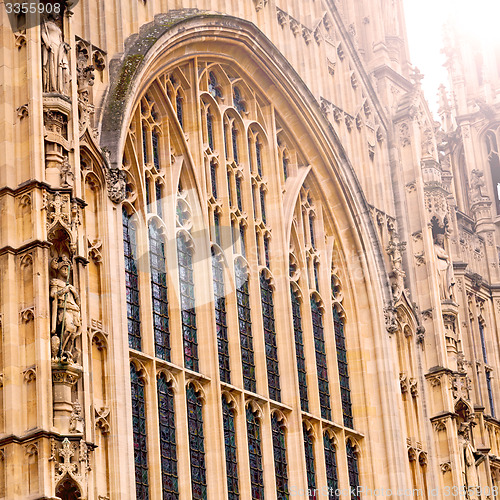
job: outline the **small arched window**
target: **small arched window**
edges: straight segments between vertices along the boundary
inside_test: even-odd
[[[288,479],[287,467],[286,446],[285,424],[283,419],[279,419],[276,413],[274,413],[271,420],[273,447],[274,463],[276,483],[277,500],[286,500],[289,498]]]
[[[346,451],[348,468],[349,484],[351,491],[354,491],[354,495],[352,496],[352,500],[359,500],[360,497],[357,493],[359,485],[359,471],[358,456],[355,447],[350,439],[346,442]]]
[[[304,448],[306,465],[307,481],[308,489],[313,492],[316,490],[316,475],[315,468],[314,445],[314,438],[312,430],[308,428],[304,422],[303,426]],[[310,500],[314,500],[316,498],[316,494],[314,493],[309,496]]]
[[[225,449],[226,469],[228,496],[228,500],[239,500],[238,467],[235,424],[235,417],[234,410],[231,406],[224,395],[222,398],[222,408],[224,432]]]
[[[330,491],[336,491],[339,485],[338,480],[338,473],[336,451],[335,445],[334,438],[325,433],[324,436],[324,444],[325,464],[326,468],[327,484]]]
[[[206,500],[207,496],[207,487],[205,457],[203,413],[201,396],[190,383],[186,391],[189,443],[190,457],[192,500]]]
[[[264,500],[264,482],[262,458],[261,439],[261,424],[256,412],[254,412],[249,406],[246,411],[248,444],[250,468],[251,490],[252,500]]]

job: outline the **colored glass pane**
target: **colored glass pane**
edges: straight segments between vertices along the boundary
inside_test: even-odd
[[[246,413],[249,456],[250,469],[251,491],[251,496],[252,500],[264,500],[264,485],[261,443],[261,429],[260,422],[256,415],[256,413],[249,408],[247,408]]]
[[[203,500],[207,499],[207,489],[205,457],[203,419],[202,404],[201,399],[191,383],[186,390],[189,443],[191,476],[191,490],[193,500]]]
[[[134,450],[135,478],[136,496],[137,500],[149,500],[148,461],[147,438],[146,413],[144,390],[144,382],[134,364],[131,363],[130,367],[131,385],[132,411],[133,434]]]
[[[302,411],[309,411],[307,382],[305,358],[303,336],[302,326],[301,307],[298,292],[291,287],[292,309],[295,343],[295,348],[297,365],[299,388],[301,407]]]

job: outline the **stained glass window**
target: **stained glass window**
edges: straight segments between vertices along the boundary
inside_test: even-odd
[[[261,443],[261,429],[260,422],[255,411],[254,413],[251,408],[247,408],[246,413],[248,442],[249,454],[250,470],[251,488],[252,500],[264,500],[264,486]]]
[[[289,500],[288,479],[287,468],[286,447],[284,422],[278,419],[277,415],[273,414],[271,421],[272,426],[273,448],[275,472],[277,500]]]
[[[153,324],[155,344],[155,353],[158,358],[165,360],[170,361],[170,337],[169,324],[168,303],[167,286],[165,264],[165,252],[163,240],[159,230],[154,224],[150,224],[149,229],[149,236],[150,276],[151,285],[153,316]]]
[[[130,365],[132,408],[133,432],[134,450],[135,476],[136,496],[137,500],[149,500],[149,495],[147,444],[146,411],[145,407],[144,382],[138,371],[132,362]]]
[[[163,218],[162,203],[162,187],[160,182],[156,180],[155,186],[156,206],[157,213],[158,217]]]
[[[213,151],[214,149],[214,145],[213,124],[213,117],[209,110],[206,115],[207,131],[207,135],[209,148]]]
[[[197,336],[195,297],[192,254],[187,242],[184,237],[180,236],[177,239],[178,265],[182,327],[183,334],[184,354],[184,363],[186,368],[196,371],[200,370],[199,369]]]
[[[299,390],[301,405],[301,410],[309,412],[306,369],[304,349],[302,325],[301,308],[298,291],[291,287],[292,309],[293,321],[295,340],[295,348],[298,374]]]
[[[233,202],[232,183],[232,176],[231,172],[228,172],[227,174],[228,188],[229,206],[232,207],[233,207]]]
[[[261,212],[262,220],[264,224],[268,223],[266,221],[266,215],[265,196],[265,190],[263,186],[261,186],[260,191]]]
[[[224,124],[224,142],[225,154],[226,158],[229,158],[229,146],[228,129],[228,125],[226,124]]]
[[[217,334],[218,348],[219,368],[220,378],[222,382],[230,383],[229,345],[228,341],[225,291],[224,276],[224,269],[219,257],[212,252],[212,267],[214,294],[215,315]]]
[[[162,482],[162,491],[164,500],[173,500],[179,498],[178,481],[177,455],[176,442],[176,430],[174,406],[174,393],[170,382],[167,381],[166,377],[162,372],[157,379],[157,386],[158,408],[160,443]]]
[[[269,395],[272,400],[280,401],[281,396],[278,357],[276,338],[275,321],[273,298],[273,292],[270,281],[261,272],[260,279],[261,297],[266,356],[267,373],[268,379]]]
[[[319,262],[317,261],[315,261],[313,266],[314,272],[315,289],[319,292]]]
[[[238,134],[237,130],[235,126],[233,126],[232,129],[232,139],[233,155],[233,159],[235,163],[239,163],[238,148]]]
[[[331,413],[330,398],[326,351],[324,338],[323,315],[319,302],[311,298],[311,306],[313,333],[314,337],[317,370],[321,412],[321,416],[326,419],[331,420]]]
[[[259,176],[262,177],[262,147],[261,143],[257,140],[255,144],[257,168]]]
[[[307,482],[308,488],[313,493],[309,496],[310,500],[314,500],[316,497],[315,493],[316,487],[315,457],[314,456],[314,439],[312,430],[307,428],[305,424],[303,424],[304,446],[306,465]]]
[[[147,140],[147,136],[148,132],[147,127],[143,124],[142,131],[142,137],[143,153],[143,157],[144,164],[145,166],[148,162],[148,155]]]
[[[356,453],[355,448],[350,440],[348,440],[346,446],[347,461],[348,467],[349,484],[351,492],[351,500],[359,500],[360,496],[356,493],[359,485],[359,473],[358,458]]]
[[[179,91],[176,96],[176,111],[178,120],[181,127],[182,129],[183,127],[183,99]]]
[[[218,195],[217,186],[217,165],[215,161],[211,161],[210,166],[210,171],[211,187],[212,195],[214,199],[217,199]]]
[[[218,86],[218,82],[216,76],[213,71],[209,73],[208,85],[208,89],[210,94],[215,98],[221,98],[222,96],[220,89]]]
[[[491,380],[491,371],[487,369],[486,368],[485,372],[488,395],[488,396],[490,408],[490,412],[492,417],[495,418],[495,412],[493,396],[493,392]]]
[[[254,185],[252,185],[252,195],[253,207],[253,211],[254,219],[258,218],[257,217],[257,213],[256,211],[257,209],[257,201],[256,190],[256,186]]]
[[[137,256],[136,235],[135,226],[131,223],[130,218],[125,209],[122,210],[123,227],[124,256],[125,266],[126,293],[127,309],[128,339],[130,348],[141,350],[141,336],[140,305],[138,275],[136,260]]]
[[[241,113],[245,111],[245,106],[241,96],[241,93],[238,87],[234,87],[233,92],[233,105],[238,112]]]
[[[152,141],[153,155],[153,159],[154,165],[157,170],[159,170],[160,166],[159,153],[159,136],[158,132],[155,128],[152,132]]]
[[[145,175],[145,181],[146,201],[146,208],[148,212],[148,214],[151,210],[150,203],[151,203],[150,184],[149,179],[147,175]]]
[[[235,264],[236,293],[238,312],[238,318],[240,338],[244,389],[249,391],[256,392],[255,366],[253,344],[251,317],[249,293],[248,275],[238,262]]]
[[[226,467],[226,471],[228,494],[228,500],[238,500],[240,497],[239,492],[238,475],[237,452],[234,411],[224,396],[222,397],[222,406],[224,433]]]
[[[205,500],[207,497],[207,488],[205,458],[204,437],[203,422],[202,405],[201,398],[191,383],[187,389],[186,393],[187,401],[187,408],[189,443],[190,453],[191,478],[192,500]]]
[[[352,407],[350,389],[348,368],[346,347],[344,331],[344,323],[336,309],[334,309],[333,313],[335,336],[336,344],[339,379],[341,391],[342,407],[344,424],[346,427],[353,428],[353,424]]]
[[[340,497],[334,492],[339,489],[337,463],[335,446],[333,437],[331,437],[325,433],[324,436],[324,442],[325,464],[326,468],[327,484],[329,491],[329,499],[335,499]]]
[[[238,174],[236,177],[236,186],[237,204],[240,211],[244,210],[243,209],[242,204],[242,189],[241,191],[242,185],[242,180],[241,178]]]
[[[309,220],[310,238],[310,242],[313,249],[316,249],[315,237],[314,226],[314,217],[312,213],[309,213]]]

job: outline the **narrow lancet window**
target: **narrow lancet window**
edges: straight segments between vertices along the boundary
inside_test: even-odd
[[[136,495],[137,500],[149,500],[148,460],[147,439],[146,410],[144,384],[143,379],[133,363],[130,364],[131,387],[132,409],[133,436],[134,446],[135,479]]]
[[[192,500],[207,500],[207,482],[206,477],[205,454],[203,414],[202,402],[200,394],[199,395],[191,383],[187,389],[186,395],[187,403],[187,411],[190,458]]]
[[[228,496],[228,500],[239,500],[240,497],[239,492],[238,473],[237,450],[235,426],[235,419],[234,410],[224,396],[222,398],[222,406],[224,433],[226,467],[226,469]]]
[[[246,413],[248,442],[251,486],[251,496],[252,500],[264,500],[264,484],[262,459],[261,440],[261,426],[260,421],[256,413],[251,408],[247,408]]]

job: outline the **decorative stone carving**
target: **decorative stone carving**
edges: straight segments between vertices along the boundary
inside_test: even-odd
[[[257,12],[258,12],[264,8],[267,5],[268,1],[269,0],[254,0],[255,8]]]
[[[53,92],[68,95],[69,91],[70,71],[68,58],[69,54],[70,46],[64,42],[61,28],[52,20],[43,20],[41,26],[42,50],[42,79],[44,92]]]
[[[408,146],[411,142],[410,139],[410,135],[409,128],[408,124],[404,122],[400,124],[399,129],[399,137],[401,146],[404,147]]]
[[[481,188],[485,187],[485,182],[483,176],[484,176],[483,171],[477,169],[473,169],[471,173],[470,186],[469,198],[472,204],[476,202],[481,201],[485,199],[489,199],[488,197],[482,194]]]
[[[84,421],[82,408],[79,402],[76,400],[73,404],[73,411],[70,417],[69,424],[69,433],[77,433],[82,434],[84,430]]]
[[[85,490],[87,475],[90,470],[88,452],[88,448],[83,438],[77,444],[65,438],[57,449],[55,456],[55,483],[58,484],[67,479],[71,479],[78,485],[80,489]]]
[[[453,395],[455,402],[461,399],[468,401],[471,387],[471,381],[466,374],[458,374],[452,377],[451,383],[451,387]]]
[[[105,171],[108,190],[108,195],[110,199],[113,203],[120,203],[125,200],[126,194],[126,175],[123,170],[115,169],[106,169]]]
[[[95,407],[95,424],[96,428],[100,429],[104,435],[109,434],[110,430],[110,425],[108,419],[111,410],[107,407],[102,407],[98,409]]]
[[[71,261],[65,256],[53,258],[51,264],[51,268],[54,272],[55,276],[50,283],[50,295],[52,302],[51,313],[52,311],[51,324],[51,338],[52,358],[72,362],[78,360],[79,352],[75,344],[75,340],[80,334],[81,319],[80,316],[80,299],[79,294],[75,287],[70,283],[71,267]]]
[[[396,332],[398,329],[398,324],[394,308],[393,307],[389,307],[384,309],[385,326],[387,331],[387,332],[391,334]]]
[[[440,463],[440,468],[443,474],[448,473],[446,472],[451,472],[451,464],[450,462]]]
[[[399,242],[399,237],[395,234],[393,234],[386,250],[391,260],[392,268],[390,275],[393,297],[396,303],[400,299],[404,289],[404,279],[406,275],[403,270],[402,261],[402,254],[406,247],[406,242]]]

